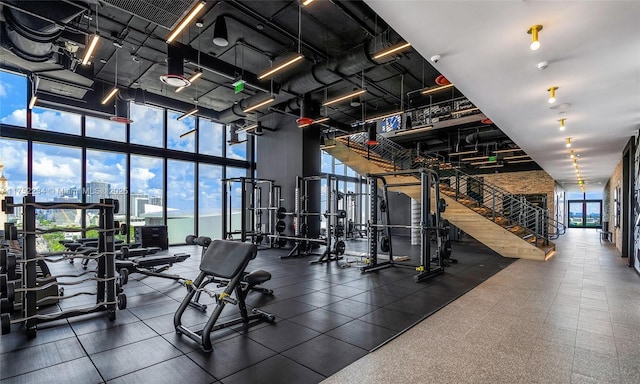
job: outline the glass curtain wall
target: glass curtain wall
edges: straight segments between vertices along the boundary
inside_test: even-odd
[[[132,228],[138,225],[169,225],[170,243],[183,243],[185,235],[192,234],[222,237],[223,186],[220,180],[225,174],[229,177],[247,176],[249,167],[246,134],[240,134],[237,142],[228,144],[229,128],[202,118],[189,117],[182,120],[176,120],[182,113],[161,108],[130,103],[129,115],[134,122],[128,125],[116,123],[109,120],[67,111],[65,106],[58,109],[36,106],[31,112],[27,111],[29,80],[24,76],[0,70],[0,124],[8,128],[0,131],[0,158],[7,183],[0,185],[0,194],[9,194],[18,201],[29,192],[35,195],[38,201],[93,202],[105,197],[115,198],[120,201],[120,212],[116,217],[122,222],[128,222]],[[71,226],[92,225],[96,220],[95,214],[66,209],[39,212],[38,226]],[[239,189],[235,188],[229,194],[234,226],[239,225]],[[52,133],[62,133],[81,137],[86,147],[60,145],[60,136]],[[17,140],[25,136],[17,128],[42,130],[25,141]],[[10,217],[0,217],[4,220],[18,222],[21,215],[17,212]],[[42,250],[54,246],[52,241],[42,243]],[[184,133],[195,129],[194,133],[180,137]],[[32,122],[27,124],[29,114]]]

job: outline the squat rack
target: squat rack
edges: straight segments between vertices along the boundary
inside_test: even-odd
[[[364,273],[394,266],[409,268],[415,268],[419,273],[413,277],[416,282],[420,282],[430,277],[444,272],[440,241],[440,237],[436,235],[438,251],[435,256],[431,259],[431,233],[441,230],[441,224],[440,213],[443,207],[439,194],[439,181],[437,173],[433,170],[420,168],[421,169],[371,174],[366,175],[368,181],[370,193],[370,219],[368,224],[369,240],[369,245],[367,265],[360,269]],[[413,229],[417,227],[413,225],[395,225],[389,224],[388,189],[394,187],[407,187],[409,186],[419,186],[421,199],[421,216],[419,228],[421,232],[420,253],[420,265],[415,267],[404,264],[400,264],[394,260],[391,236],[388,237],[388,245],[389,261],[378,262],[378,236],[382,229],[401,228]],[[387,206],[383,213],[385,216],[382,224],[378,224],[378,183],[382,184],[382,196]],[[408,176],[413,175],[420,177],[414,182],[388,183],[387,177]],[[432,214],[431,210],[432,188],[435,194],[436,208]]]

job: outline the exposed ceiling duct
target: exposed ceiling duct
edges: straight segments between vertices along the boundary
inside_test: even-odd
[[[478,141],[482,141],[501,138],[505,137],[504,133],[498,129],[493,129],[484,131],[478,132],[470,134],[465,137],[466,144],[472,144]]]
[[[345,77],[353,76],[378,64],[370,58],[374,44],[372,40],[369,40],[364,43],[348,51],[339,58],[327,60],[314,65],[310,70],[293,76],[280,84],[280,89],[285,94],[279,94],[281,102],[291,98],[311,92],[341,80]],[[234,106],[225,110],[220,112],[220,121],[224,123],[229,123],[247,116],[238,105]],[[242,107],[255,104],[263,95],[258,94],[243,100],[238,104]]]
[[[64,26],[84,12],[81,8],[68,3],[57,1],[48,1],[28,2],[16,0],[7,0],[3,8],[4,23],[2,43],[11,51],[24,60],[36,62],[56,61],[53,56],[56,41],[64,30]],[[18,7],[24,11],[20,11],[12,6]]]
[[[139,88],[128,88],[126,89],[121,89],[118,94],[118,99],[122,101],[127,101],[139,104],[153,105],[177,111],[186,111],[193,108],[193,104],[191,104],[174,99],[168,97],[145,91]],[[198,115],[204,117],[217,121],[219,120],[219,115],[218,111],[198,106]]]

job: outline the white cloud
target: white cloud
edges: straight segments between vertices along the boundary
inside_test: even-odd
[[[148,169],[144,168],[132,168],[131,173],[131,179],[134,180],[139,180],[148,181],[154,178],[155,174]]]
[[[34,158],[33,172],[34,176],[50,177],[55,175],[56,178],[71,178],[75,177],[75,174],[71,167],[70,163],[56,163],[53,158],[49,157],[42,157],[40,158]]]
[[[2,83],[0,83],[0,97],[6,97],[8,95],[7,88],[11,87],[8,85],[9,84],[5,85]]]
[[[11,114],[0,119],[0,122],[7,124],[19,126],[26,126],[26,109],[17,109],[19,110],[14,110]]]

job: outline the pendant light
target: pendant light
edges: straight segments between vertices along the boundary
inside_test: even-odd
[[[222,47],[226,47],[229,43],[228,38],[228,32],[224,15],[220,15],[216,18],[214,28],[213,43],[218,46]]]
[[[126,124],[130,124],[134,121],[126,116],[120,116],[118,113],[118,100],[115,100],[114,105],[114,115],[109,118],[112,121],[119,123]],[[117,85],[118,57],[119,47],[116,45],[115,60],[115,69],[114,90],[116,91],[118,90]],[[113,95],[116,93],[112,91]]]

